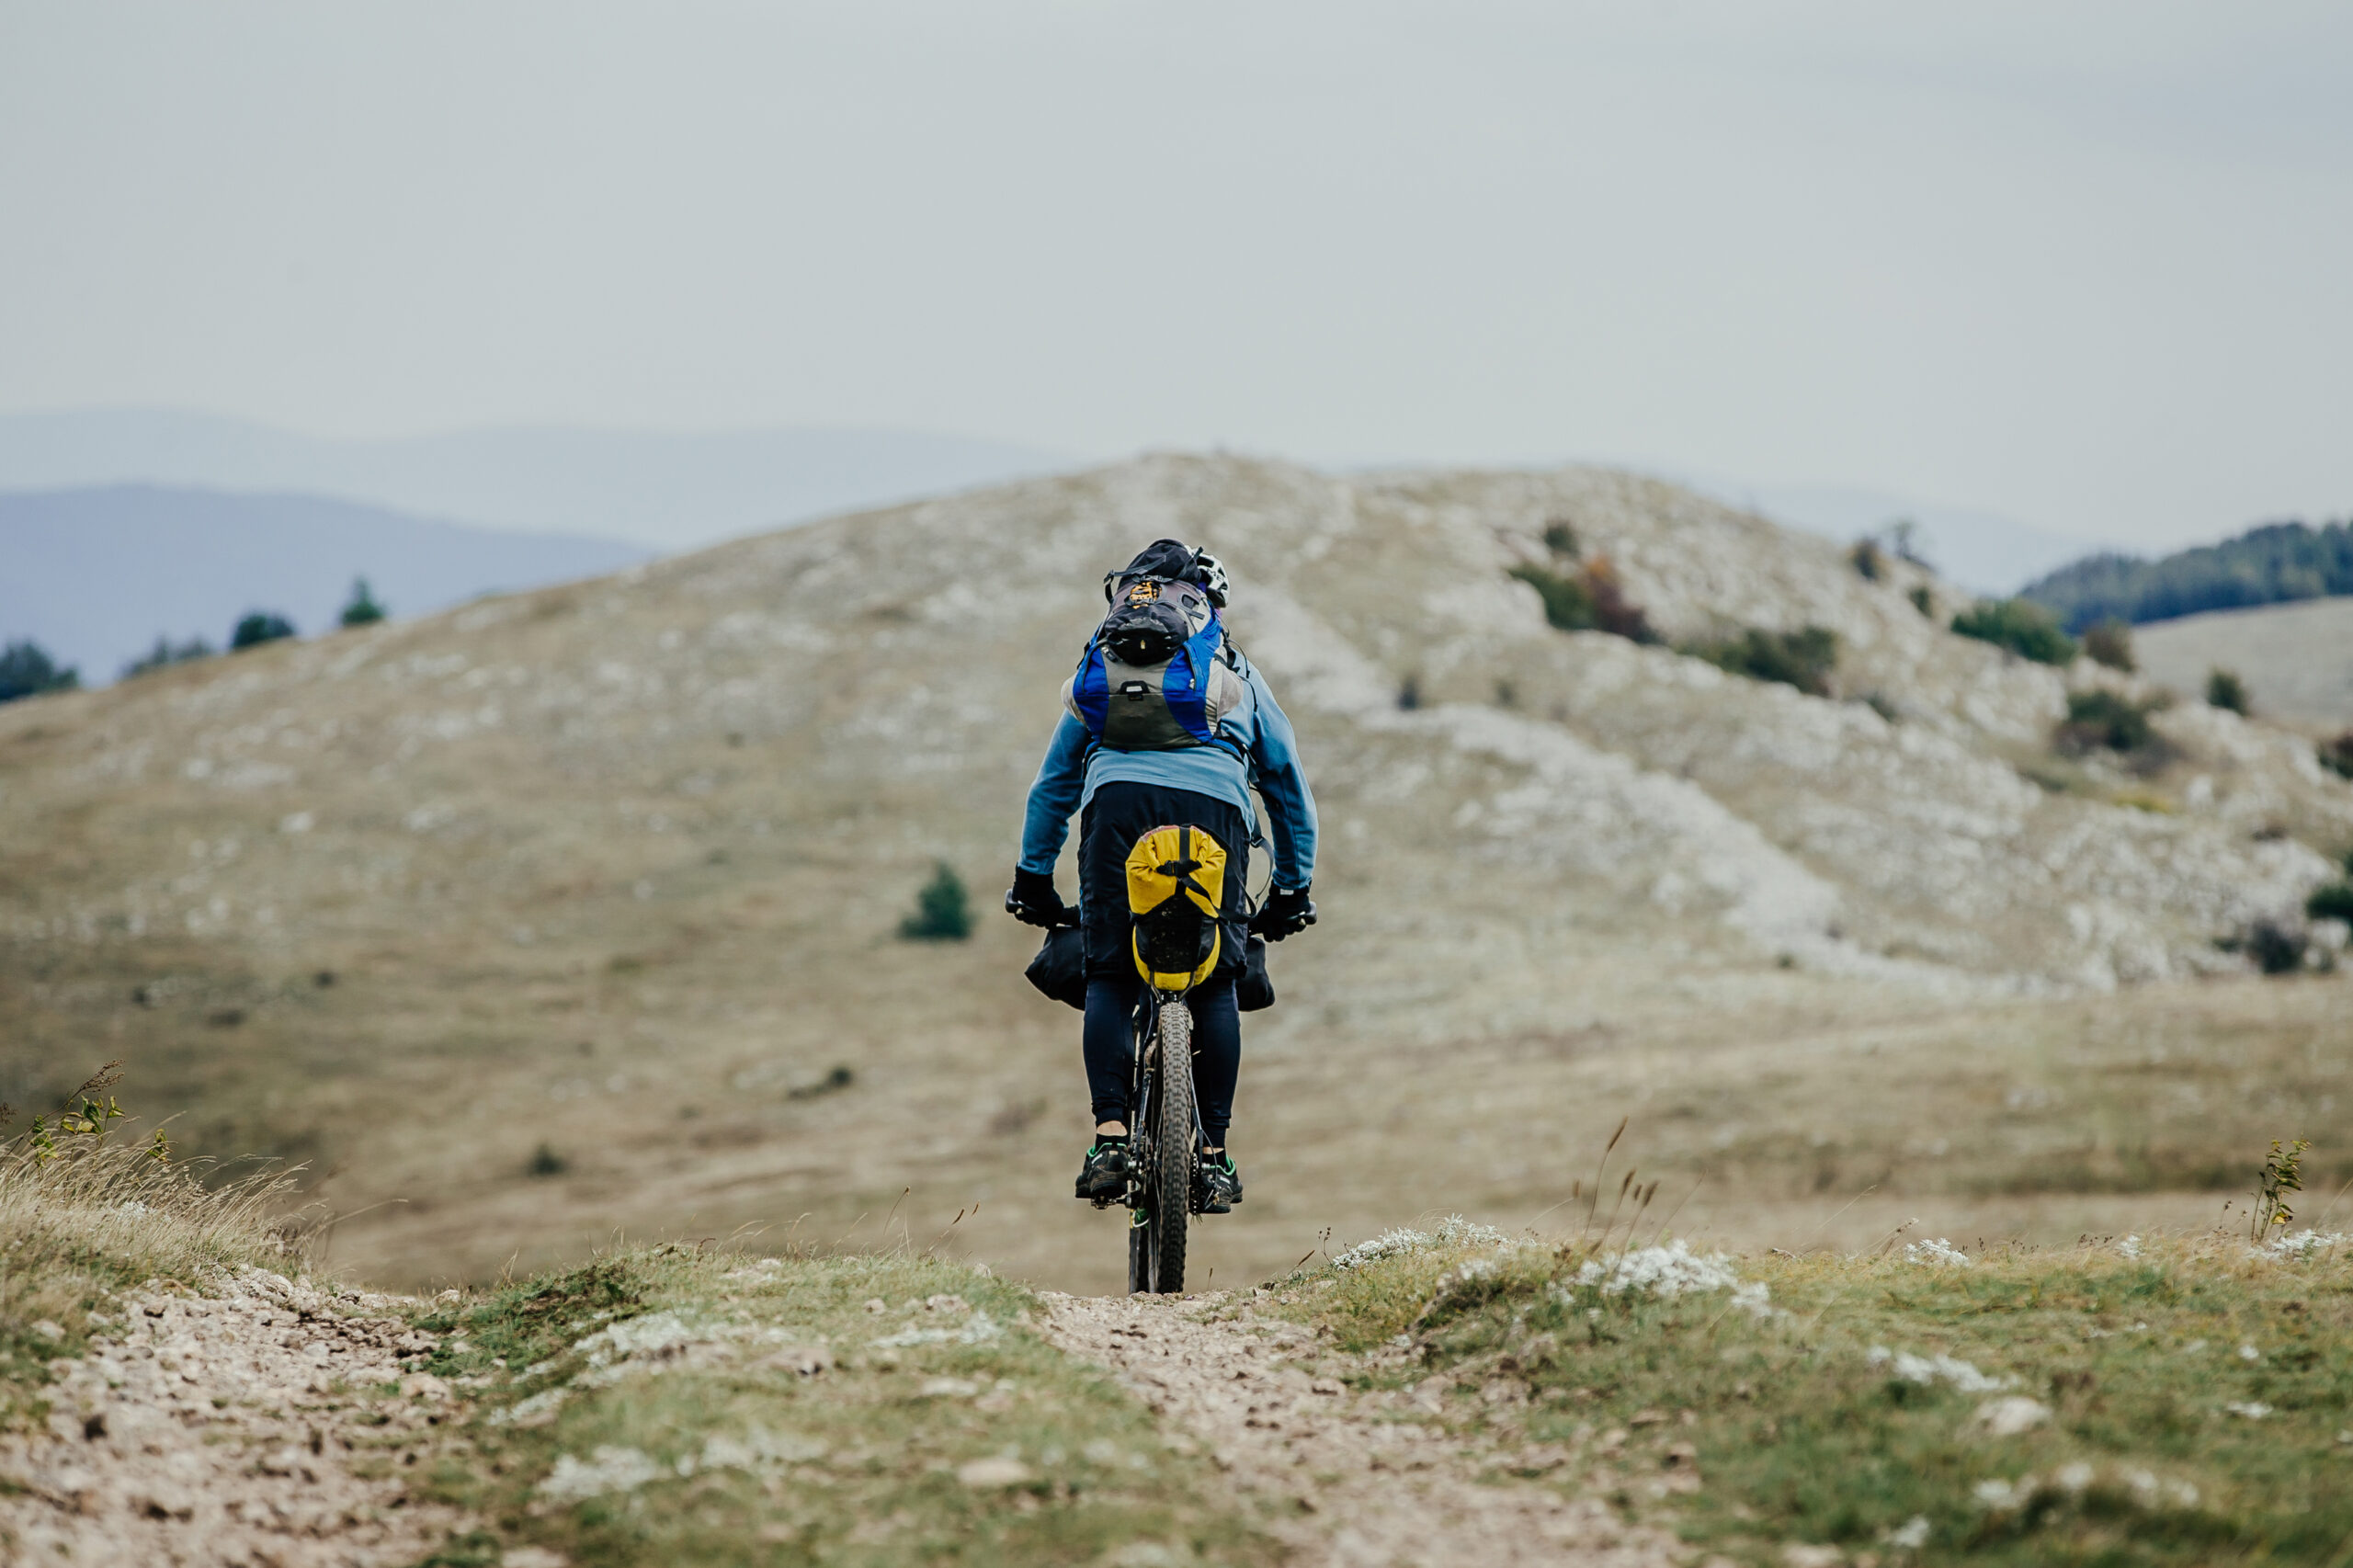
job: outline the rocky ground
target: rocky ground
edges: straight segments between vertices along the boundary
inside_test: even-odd
[[[1572,1496],[1529,1478],[1561,1470],[1569,1456],[1557,1447],[1506,1449],[1444,1429],[1443,1377],[1404,1392],[1358,1394],[1337,1377],[1317,1376],[1317,1342],[1299,1325],[1254,1316],[1237,1297],[1049,1296],[1051,1337],[1068,1353],[1108,1367],[1159,1415],[1208,1448],[1239,1490],[1260,1500],[1268,1528],[1291,1548],[1300,1568],[1512,1568],[1537,1563],[1597,1568],[1646,1568],[1688,1562],[1690,1553],[1665,1531],[1627,1523],[1597,1495]],[[1666,1446],[1644,1484],[1660,1497],[1698,1485],[1688,1447]],[[1524,1386],[1495,1383],[1496,1401],[1524,1397]]]
[[[171,1565],[175,1568],[368,1568],[416,1562],[463,1526],[457,1510],[417,1500],[410,1483],[450,1441],[437,1429],[454,1408],[449,1388],[428,1373],[403,1371],[403,1361],[431,1344],[395,1314],[396,1299],[349,1290],[328,1291],[252,1270],[203,1297],[163,1285],[123,1299],[119,1320],[85,1359],[56,1362],[48,1429],[0,1437],[0,1553],[12,1562]]]

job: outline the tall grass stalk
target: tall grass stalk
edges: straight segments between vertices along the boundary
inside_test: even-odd
[[[272,1167],[209,1186],[190,1163],[171,1162],[161,1140],[144,1143],[107,1139],[103,1119],[93,1131],[59,1136],[53,1127],[27,1131],[0,1146],[0,1428],[40,1414],[49,1359],[80,1355],[93,1327],[91,1319],[116,1293],[156,1278],[195,1286],[210,1276],[251,1266],[289,1273],[304,1262],[309,1232],[287,1218],[285,1199],[297,1173]]]

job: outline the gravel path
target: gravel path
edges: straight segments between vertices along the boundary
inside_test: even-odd
[[[1260,1494],[1270,1530],[1294,1549],[1301,1568],[1514,1568],[1536,1564],[1575,1564],[1582,1568],[1657,1568],[1688,1560],[1689,1551],[1660,1529],[1628,1525],[1597,1498],[1572,1497],[1539,1483],[1477,1479],[1506,1456],[1447,1433],[1438,1423],[1438,1391],[1404,1398],[1356,1395],[1338,1380],[1316,1375],[1314,1337],[1295,1324],[1261,1319],[1211,1321],[1233,1298],[1074,1297],[1049,1294],[1050,1335],[1065,1351],[1108,1369],[1157,1412],[1207,1447],[1241,1489]]]
[[[449,1392],[438,1378],[401,1372],[400,1358],[431,1346],[393,1314],[393,1298],[321,1290],[255,1270],[205,1297],[160,1292],[125,1296],[119,1325],[92,1344],[87,1359],[55,1361],[48,1430],[0,1437],[0,1476],[23,1490],[0,1485],[0,1561],[211,1568],[369,1568],[416,1562],[465,1523],[456,1510],[410,1500],[404,1481],[447,1442],[437,1432]]]

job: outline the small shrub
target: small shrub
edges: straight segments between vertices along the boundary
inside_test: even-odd
[[[349,598],[339,614],[339,625],[349,628],[379,623],[386,618],[387,610],[373,596],[369,585],[363,576],[354,580]]]
[[[554,1151],[550,1143],[541,1141],[526,1165],[526,1174],[535,1178],[545,1178],[563,1175],[570,1168],[568,1161]]]
[[[1537,589],[1549,624],[1564,631],[1599,631],[1646,644],[1660,641],[1643,610],[1627,598],[1611,565],[1606,558],[1597,557],[1568,575],[1529,562],[1512,568],[1510,574]]]
[[[915,911],[902,920],[898,931],[903,939],[928,941],[966,940],[972,931],[972,918],[966,887],[951,867],[943,861],[938,863],[934,877],[918,893]]]
[[[2305,907],[2307,915],[2313,918],[2332,918],[2353,924],[2353,881],[2340,881],[2319,887],[2309,896]]]
[[[788,1099],[801,1100],[820,1097],[849,1088],[855,1082],[855,1072],[847,1065],[836,1064],[819,1079],[788,1087],[787,1095]]]
[[[1534,564],[1521,564],[1511,569],[1510,575],[1534,587],[1540,596],[1548,623],[1562,631],[1584,631],[1597,629],[1592,597],[1579,577],[1562,574]]]
[[[2272,920],[2258,920],[2238,937],[2227,939],[2218,944],[2226,951],[2241,952],[2252,959],[2265,975],[2276,975],[2292,972],[2302,968],[2309,942],[2307,935]]]
[[[257,610],[247,613],[236,623],[230,642],[232,651],[238,651],[276,641],[292,638],[297,634],[293,624],[282,615]]]
[[[60,667],[39,644],[29,640],[10,642],[0,653],[0,703],[51,692],[74,689],[78,687],[78,670],[73,667]]]
[[[1572,524],[1567,519],[1556,518],[1548,521],[1540,535],[1547,548],[1556,555],[1574,559],[1582,553],[1581,542]]]
[[[2250,712],[2250,698],[2245,684],[2237,673],[2217,666],[2210,670],[2206,692],[2206,700],[2210,706],[2233,711],[2245,717]]]
[[[1956,634],[1994,643],[2031,661],[2063,666],[2073,662],[2077,653],[2077,643],[2063,631],[2048,608],[2024,599],[2011,599],[1983,601],[1956,616],[1949,626]]]
[[[2353,778],[2353,731],[2347,731],[2332,741],[2320,743],[2317,749],[2319,760],[2323,766],[2345,778]]]
[[[1752,628],[1729,642],[1688,645],[1682,651],[1732,673],[1754,679],[1786,684],[1810,695],[1827,696],[1829,676],[1836,663],[1838,651],[1836,632],[1819,626],[1809,626],[1797,632],[1779,632]]]
[[[1885,570],[1884,554],[1876,540],[1867,537],[1858,541],[1848,551],[1848,560],[1860,577],[1868,581],[1880,581]]]
[[[2060,727],[2059,739],[2063,748],[2080,751],[2100,746],[2119,753],[2138,751],[2149,745],[2154,736],[2148,717],[2154,704],[2134,702],[2112,691],[2098,689],[2071,692],[2067,697],[2068,718]]]
[[[124,665],[122,676],[126,679],[175,665],[211,656],[216,651],[202,636],[192,637],[181,643],[176,644],[160,633],[151,652]]]
[[[1915,607],[1924,617],[1933,619],[1936,614],[1933,593],[1927,584],[1915,585],[1908,597]]]
[[[2112,618],[2089,628],[2084,636],[2084,653],[2096,663],[2126,673],[2133,673],[2137,667],[2131,647],[2131,628],[2125,621]]]

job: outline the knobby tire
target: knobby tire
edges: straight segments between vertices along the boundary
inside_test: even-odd
[[[1153,1215],[1149,1232],[1153,1252],[1151,1289],[1159,1293],[1183,1292],[1188,1224],[1196,1158],[1196,1118],[1191,1045],[1192,1016],[1184,1002],[1173,999],[1159,1010],[1157,1066],[1158,1090],[1152,1160]]]

